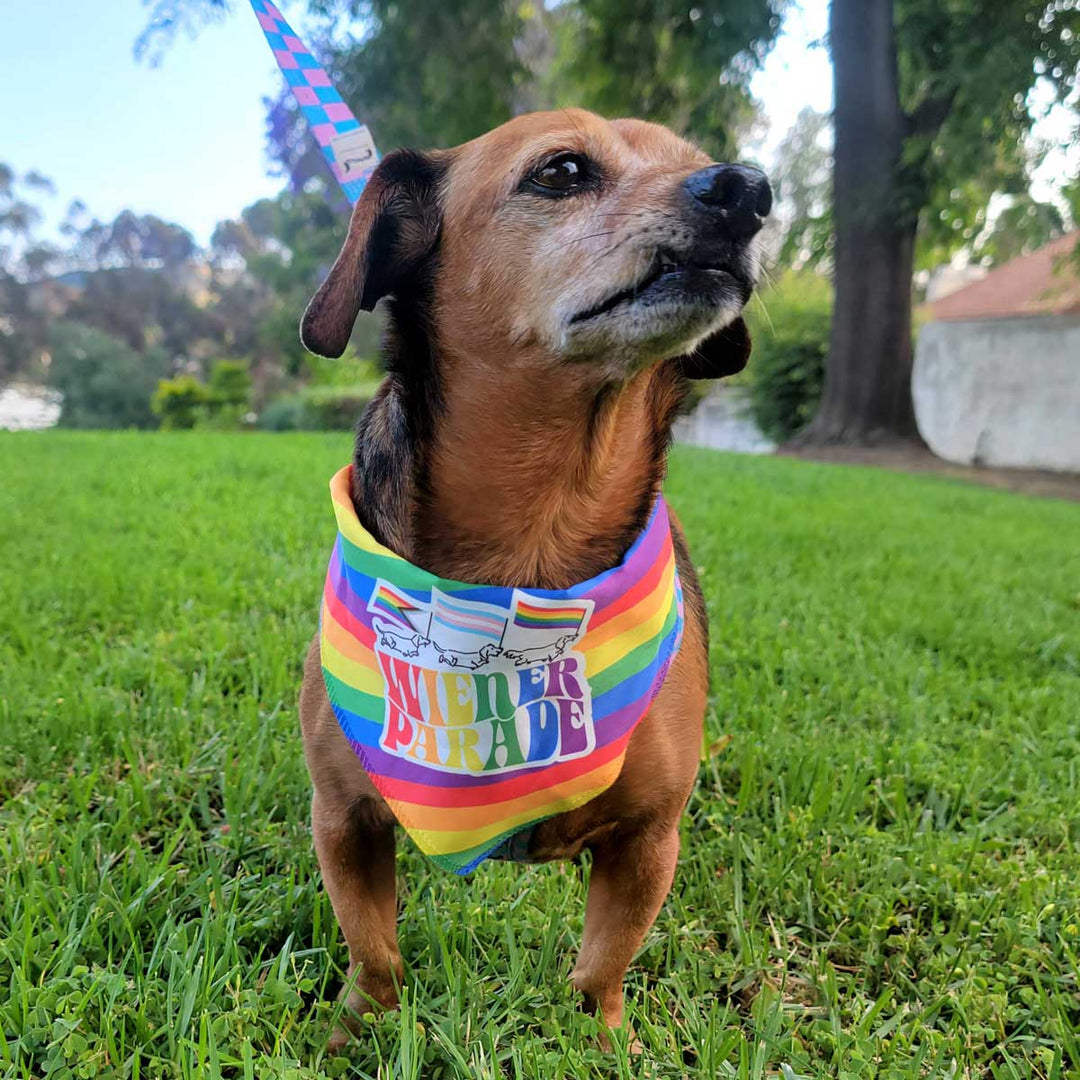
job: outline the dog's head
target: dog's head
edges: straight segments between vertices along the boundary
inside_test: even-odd
[[[441,349],[487,357],[490,364],[574,365],[605,380],[622,379],[656,361],[679,357],[688,377],[717,377],[741,370],[749,354],[749,338],[739,316],[756,282],[759,263],[756,237],[771,206],[770,188],[762,173],[742,166],[712,163],[702,151],[658,125],[634,120],[608,121],[580,109],[522,116],[457,149],[423,154],[400,150],[385,157],[356,205],[343,251],[304,315],[301,334],[307,349],[333,357],[345,350],[356,315],[389,294],[402,301],[424,292]]]

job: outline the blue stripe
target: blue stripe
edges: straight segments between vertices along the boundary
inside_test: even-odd
[[[486,631],[469,627],[452,622],[436,614],[433,621],[452,631],[469,634],[483,638],[486,641],[492,641],[497,640],[497,635],[493,635],[490,631]]]
[[[373,722],[368,718],[361,716],[335,704],[334,711],[341,727],[345,734],[354,742],[371,747],[378,747],[382,734],[384,723],[381,717],[378,722]]]
[[[506,617],[507,613],[503,611],[497,615],[486,611],[477,611],[465,604],[461,603],[456,604],[448,599],[440,597],[436,602],[438,606],[443,607],[458,614],[467,615],[473,617],[486,618],[494,620],[504,621]]]
[[[552,629],[557,630],[574,630],[580,627],[582,618],[551,621],[540,620],[531,621],[533,617],[517,613],[513,621],[514,625],[523,629],[536,630]]]
[[[651,662],[636,674],[627,678],[603,694],[593,699],[593,713],[594,721],[597,725],[603,719],[636,700],[643,699],[649,692],[652,682],[659,672],[660,663],[657,663],[657,658],[665,658],[672,652],[681,630],[681,623],[676,619],[675,623],[667,636],[660,644]]]
[[[368,173],[363,178],[341,184],[344,193],[351,204],[355,204],[360,198],[365,187],[370,173]]]

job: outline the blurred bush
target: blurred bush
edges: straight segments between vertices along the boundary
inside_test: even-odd
[[[200,431],[236,431],[250,426],[253,415],[246,404],[224,404],[212,401],[209,405],[200,410],[196,419],[195,428]]]
[[[299,430],[304,429],[304,414],[303,403],[297,394],[278,397],[268,404],[258,416],[257,425],[260,429],[273,432]]]
[[[381,379],[383,372],[377,361],[358,353],[350,346],[339,359],[329,359],[312,354],[307,356],[308,385],[323,387],[350,387],[366,383],[377,385]]]
[[[328,360],[313,356],[309,359],[313,384],[277,398],[264,408],[258,419],[258,427],[271,431],[298,430],[351,430],[378,389],[382,374],[376,363],[349,351],[339,360]]]
[[[269,404],[260,415],[257,422],[260,429],[272,431],[301,430],[351,430],[374,395],[378,384],[365,383],[348,387],[308,387],[295,394],[279,397]]]
[[[235,430],[245,426],[252,388],[252,380],[246,361],[223,359],[214,364],[207,385],[189,374],[161,380],[151,402],[152,411],[160,418],[162,428],[169,429]]]
[[[209,389],[214,403],[222,407],[240,407],[245,410],[251,396],[252,386],[252,379],[247,362],[240,360],[221,359],[217,361],[211,371],[209,382]]]
[[[157,420],[150,404],[155,384],[166,369],[168,358],[159,350],[151,348],[140,354],[119,339],[101,330],[82,323],[60,322],[50,333],[47,373],[50,384],[63,394],[59,426],[78,428],[147,428],[156,426]]]
[[[211,390],[192,375],[182,375],[160,381],[151,401],[151,408],[160,419],[162,428],[171,430],[190,429],[195,426],[212,399]]]
[[[304,427],[316,430],[351,430],[376,391],[378,383],[362,383],[354,386],[338,387],[314,386],[304,388],[300,393],[305,421]]]
[[[747,320],[753,339],[753,353],[745,375],[751,412],[762,431],[777,442],[788,440],[813,418],[821,398],[824,376],[824,363],[828,351],[831,329],[833,298],[832,286],[827,278],[813,271],[785,273],[772,288],[762,293],[747,311]]]

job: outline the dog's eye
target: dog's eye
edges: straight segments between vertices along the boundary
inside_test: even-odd
[[[528,178],[528,185],[541,189],[544,194],[561,195],[570,194],[582,186],[588,178],[588,161],[582,155],[566,152],[551,158],[535,170]]]

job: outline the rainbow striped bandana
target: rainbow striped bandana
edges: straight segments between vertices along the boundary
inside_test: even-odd
[[[617,567],[563,591],[472,585],[436,577],[381,546],[359,523],[351,498],[351,465],[336,473],[330,485],[339,530],[326,577],[321,616],[321,657],[328,696],[339,723],[378,791],[417,846],[441,866],[464,875],[488,857],[518,857],[524,847],[510,840],[549,817],[582,806],[609,788],[620,774],[630,736],[658,692],[682,637],[683,604],[666,505],[658,498],[647,525]]]

